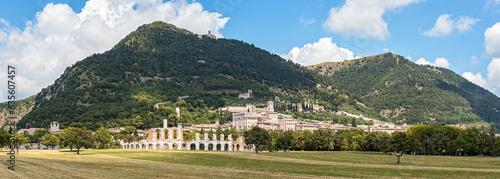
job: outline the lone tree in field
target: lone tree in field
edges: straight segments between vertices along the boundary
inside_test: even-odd
[[[389,155],[394,155],[398,157],[397,165],[398,164],[400,164],[400,157],[405,153],[416,150],[419,146],[418,140],[411,136],[403,132],[395,131],[397,132],[392,133],[393,138],[392,138],[390,147],[385,151],[387,151]]]
[[[270,137],[268,131],[257,126],[254,126],[251,130],[245,131],[245,133],[244,134],[246,143],[250,144],[254,144],[256,148],[256,153],[258,153],[258,150],[261,145],[266,145],[269,143],[269,139]]]
[[[79,151],[81,147],[90,148],[92,145],[94,141],[92,135],[92,131],[88,130],[85,128],[76,128],[70,127],[64,130],[68,133],[66,133],[65,136],[66,143],[67,141],[70,146],[75,146],[77,149],[77,154],[79,154]]]

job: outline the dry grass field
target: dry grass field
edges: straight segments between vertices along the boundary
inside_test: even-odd
[[[8,170],[6,162],[7,158],[6,152],[0,153],[0,178],[168,178],[316,178],[321,177],[374,178],[498,178],[500,174],[500,158],[494,157],[457,157],[435,156],[418,156],[404,155],[400,165],[396,165],[396,157],[372,152],[304,152],[272,153],[264,152],[259,154],[244,152],[189,151],[147,150],[85,150],[79,155],[68,150],[32,150],[28,151],[21,151],[17,156],[16,172]]]

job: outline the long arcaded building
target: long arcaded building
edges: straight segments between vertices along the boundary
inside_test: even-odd
[[[164,128],[151,128],[149,131],[148,138],[138,142],[126,143],[123,144],[124,149],[156,149],[179,150],[208,150],[231,151],[253,151],[253,145],[246,145],[243,137],[238,137],[235,142],[230,134],[225,140],[225,136],[221,134],[218,139],[214,133],[211,141],[209,138],[208,133],[204,133],[204,140],[200,139],[199,133],[196,134],[196,139],[186,142],[184,141],[183,134],[182,124],[178,124],[178,126],[169,128],[167,126],[167,119],[164,119],[163,124]]]

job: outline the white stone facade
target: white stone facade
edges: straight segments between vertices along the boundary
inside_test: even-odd
[[[208,150],[231,151],[251,151],[255,149],[253,145],[245,145],[245,141],[243,137],[240,137],[233,141],[232,136],[229,134],[226,141],[224,134],[219,135],[219,141],[214,133],[211,141],[209,138],[208,133],[204,133],[204,140],[200,139],[199,133],[196,134],[196,139],[191,141],[185,142],[183,138],[183,133],[182,125],[178,125],[178,127],[165,128],[153,128],[149,130],[149,134],[147,139],[138,142],[126,143],[123,144],[124,149],[157,149],[180,150]],[[164,119],[164,126],[166,126],[167,121]]]

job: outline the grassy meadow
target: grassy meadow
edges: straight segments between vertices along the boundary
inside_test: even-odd
[[[17,156],[16,172],[8,171],[6,161],[8,157],[4,151],[0,155],[0,178],[154,178],[284,178],[311,178],[326,177],[371,178],[500,178],[500,157],[458,157],[436,156],[420,156],[404,155],[401,159],[401,165],[396,165],[397,157],[373,152],[303,152],[275,153],[263,152],[258,154],[246,152],[193,151],[145,150],[83,150],[80,155],[68,150],[22,150]]]

